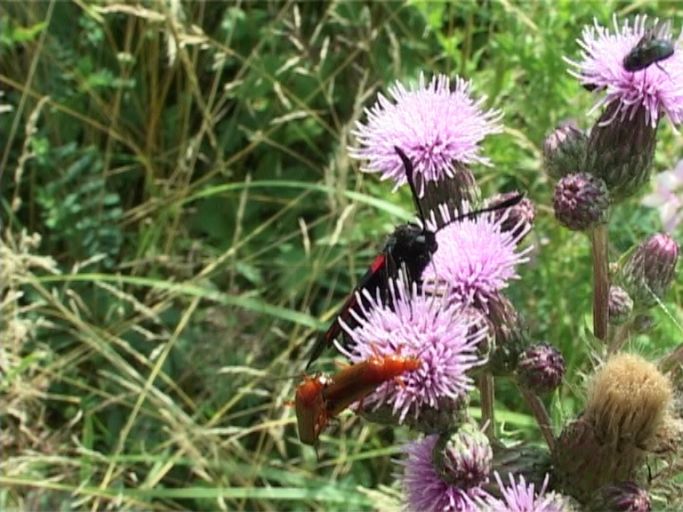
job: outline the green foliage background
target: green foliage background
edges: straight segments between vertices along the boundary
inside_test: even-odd
[[[415,83],[421,72],[455,74],[474,80],[475,94],[487,96],[487,106],[503,110],[506,131],[484,143],[494,167],[475,169],[485,194],[517,188],[526,192],[538,205],[533,258],[509,292],[537,338],[561,347],[569,366],[567,384],[548,401],[557,425],[581,409],[585,376],[591,365],[590,317],[591,285],[589,244],[583,235],[560,229],[551,215],[551,187],[541,171],[540,158],[544,136],[560,121],[572,116],[587,128],[596,116],[586,114],[595,100],[568,75],[563,57],[577,57],[576,39],[585,24],[643,12],[669,19],[679,28],[683,20],[677,5],[663,2],[546,1],[528,2],[256,2],[158,1],[111,3],[81,0],[70,2],[5,2],[0,20],[0,159],[3,240],[11,246],[22,231],[42,235],[34,255],[52,256],[59,274],[36,265],[13,275],[13,287],[23,294],[14,315],[32,326],[25,336],[11,338],[7,324],[0,334],[18,364],[0,376],[0,510],[76,508],[234,510],[388,508],[398,503],[394,460],[409,433],[373,426],[347,413],[322,436],[320,456],[298,443],[291,401],[308,344],[326,324],[396,223],[412,217],[410,197],[359,171],[348,155],[352,128],[380,92],[397,79]],[[679,279],[667,303],[656,311],[655,329],[632,342],[632,348],[656,358],[681,342]],[[610,232],[615,256],[660,227],[659,216],[635,201],[615,210]],[[513,389],[502,381],[497,396],[498,430],[511,438],[541,440],[532,418]],[[672,167],[681,153],[681,138],[662,128],[656,162],[658,170]]]

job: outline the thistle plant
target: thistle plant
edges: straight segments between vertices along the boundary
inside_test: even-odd
[[[683,116],[682,16],[667,2],[538,2],[226,2],[169,0],[126,2],[3,2],[0,12],[0,510],[220,510],[609,511],[683,510],[683,357],[679,263],[683,213],[683,170],[680,127]],[[672,13],[672,22],[635,15],[640,11]],[[620,18],[593,21],[615,5]]]
[[[481,201],[472,165],[492,166],[479,145],[486,136],[501,131],[501,113],[487,110],[472,95],[473,85],[459,78],[421,77],[415,89],[395,83],[388,98],[382,95],[355,129],[357,141],[350,154],[362,162],[362,171],[378,173],[398,188],[405,184],[405,171],[394,149],[401,148],[414,167],[420,204],[438,246],[422,275],[415,282],[403,276],[389,282],[387,295],[359,290],[352,324],[342,324],[351,344],[337,347],[353,363],[378,355],[398,355],[418,358],[422,365],[395,382],[386,382],[358,406],[368,420],[409,427],[419,438],[404,449],[402,479],[406,505],[410,510],[499,511],[561,511],[600,507],[606,510],[649,510],[650,498],[643,471],[647,464],[676,454],[683,431],[680,413],[675,411],[671,377],[641,356],[620,351],[649,309],[663,300],[675,274],[679,250],[677,242],[667,234],[654,234],[619,259],[608,251],[611,209],[639,193],[648,182],[661,119],[667,118],[676,125],[683,119],[683,62],[668,27],[637,16],[633,22],[615,22],[614,31],[597,25],[585,29],[578,43],[583,52],[578,60],[568,60],[581,84],[600,97],[594,109],[601,110],[593,127],[585,131],[574,122],[564,123],[546,138],[542,163],[555,188],[550,201],[560,226],[589,235],[594,257],[593,334],[597,342],[583,412],[563,425],[553,425],[546,408],[547,400],[567,379],[565,357],[553,344],[531,342],[534,334],[518,310],[505,293],[519,278],[518,268],[529,261],[535,207],[529,198],[518,199],[515,193],[499,193]],[[534,418],[547,444],[544,449],[507,445],[497,431],[494,390],[496,379],[511,379]],[[672,54],[635,67],[631,51],[657,37],[673,47]],[[469,412],[473,403],[481,409],[481,421],[477,427]],[[451,197],[438,191],[453,190]]]

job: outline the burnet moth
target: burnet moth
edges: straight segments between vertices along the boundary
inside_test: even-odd
[[[379,295],[382,302],[386,304],[391,300],[389,290],[391,281],[397,278],[401,270],[405,272],[407,280],[421,286],[422,282],[421,277],[437,249],[436,231],[429,231],[423,204],[435,209],[438,202],[445,202],[452,211],[458,211],[460,198],[448,197],[450,190],[448,180],[439,188],[431,184],[425,190],[425,197],[420,201],[414,178],[414,168],[412,162],[400,148],[394,147],[405,168],[406,176],[421,224],[409,223],[399,225],[389,237],[381,252],[375,257],[366,272],[342,306],[327,330],[313,345],[306,368],[310,366],[322,353],[326,348],[333,346],[334,340],[343,334],[340,320],[352,328],[357,324],[350,311],[362,316],[362,311],[358,303],[366,292],[372,297]],[[450,224],[481,214],[515,206],[524,198],[523,194],[517,194],[491,207],[481,209],[460,215],[448,221],[437,224],[437,231]],[[343,336],[341,342],[346,349],[350,344],[350,340]]]

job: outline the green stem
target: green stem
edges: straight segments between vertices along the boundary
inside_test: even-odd
[[[482,374],[479,378],[479,385],[481,408],[481,424],[485,427],[484,431],[488,438],[492,441],[495,437],[494,398],[494,378],[489,372]]]
[[[594,292],[593,301],[593,316],[594,336],[603,341],[607,341],[608,320],[609,281],[608,256],[608,241],[607,224],[599,224],[592,232],[593,279],[593,288]]]
[[[633,321],[629,321],[624,324],[617,327],[612,334],[612,335],[608,344],[608,353],[611,354],[619,352],[628,339],[632,322]]]
[[[683,366],[683,343],[681,343],[673,350],[666,356],[661,359],[658,364],[659,369],[664,372],[680,372],[680,367]]]
[[[531,410],[534,416],[544,438],[551,452],[553,452],[555,447],[555,438],[552,429],[550,418],[544,404],[538,396],[527,388],[518,384],[518,388],[521,392],[527,404]]]

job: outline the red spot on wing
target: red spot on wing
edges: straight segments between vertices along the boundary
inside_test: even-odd
[[[343,331],[339,320],[350,321],[351,312],[358,304],[357,293],[361,292],[367,288],[371,294],[375,293],[377,288],[380,284],[382,275],[377,274],[385,267],[387,257],[385,253],[380,253],[375,257],[367,271],[351,294],[347,299],[323,336],[314,344],[307,368],[321,354],[325,347],[333,346],[333,342]]]
[[[379,253],[373,261],[370,266],[370,271],[373,273],[379,270],[385,265],[386,261],[386,255],[383,253]]]

